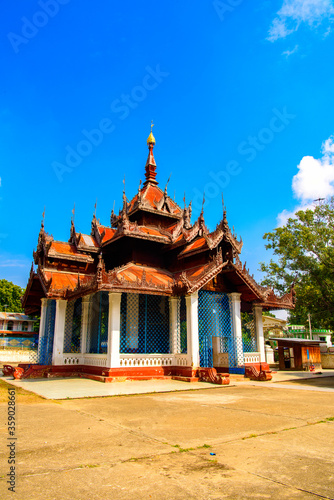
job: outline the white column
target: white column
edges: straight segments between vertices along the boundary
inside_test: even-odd
[[[55,321],[54,336],[53,351],[52,360],[52,364],[55,365],[63,364],[64,337],[67,300],[58,299],[56,302],[56,308]]]
[[[86,297],[82,297],[82,308],[81,329],[81,342],[80,346],[81,350],[81,354],[85,354],[86,352],[87,337],[88,327],[88,320],[89,310],[90,296],[84,296]]]
[[[257,349],[260,353],[260,359],[261,363],[266,361],[265,350],[264,333],[263,329],[262,308],[261,306],[255,305],[253,309],[254,313],[255,327],[257,343]]]
[[[107,363],[107,368],[116,368],[120,366],[120,317],[121,293],[109,292],[109,306],[108,329],[108,340]]]
[[[240,301],[241,293],[233,293],[229,294],[232,324],[233,336],[235,345],[234,347],[236,366],[243,366],[244,364],[243,348],[242,337],[241,314],[241,299]]]
[[[180,298],[178,297],[169,297],[169,307],[170,329],[170,352],[173,354],[179,353],[179,348],[180,340],[179,342],[180,331],[180,327],[178,319],[179,318]]]
[[[188,359],[190,359],[191,365],[196,368],[199,367],[199,342],[198,319],[198,292],[196,292],[190,296],[186,296],[187,323],[187,345]]]
[[[43,338],[44,340],[45,334],[46,316],[48,301],[49,300],[45,298],[41,298],[41,309],[40,324],[39,329],[38,348],[37,355],[38,363],[40,363],[41,351],[41,350],[44,346],[45,349]]]

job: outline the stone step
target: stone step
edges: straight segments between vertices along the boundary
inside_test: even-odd
[[[102,382],[107,383],[119,382],[123,382],[127,380],[139,381],[150,380],[154,379],[155,380],[167,380],[173,377],[160,375],[161,376],[151,376],[147,375],[137,376],[133,375],[123,376],[113,376],[107,375],[107,376],[85,373],[81,373],[77,375],[81,378],[84,378]]]
[[[249,378],[245,377],[245,375],[241,374],[230,374],[229,377],[231,382],[234,381],[242,382],[243,381],[249,381]]]
[[[176,376],[175,376],[172,376],[171,379],[174,380],[186,382],[192,383],[193,382],[198,382],[199,380],[199,378],[195,377]]]

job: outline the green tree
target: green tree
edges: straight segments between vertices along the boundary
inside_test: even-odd
[[[278,260],[271,260],[269,264],[261,263],[261,270],[266,273],[266,277],[261,284],[272,286],[276,292],[286,293],[295,282],[296,298],[296,309],[290,313],[290,322],[307,325],[308,312],[312,314],[312,326],[334,329],[334,197],[330,201],[321,204],[313,209],[301,210],[296,213],[294,218],[289,218],[286,225],[264,235],[264,239],[268,241],[266,248],[272,250]]]
[[[20,299],[24,293],[24,289],[4,279],[0,280],[0,311],[15,312],[23,312]]]

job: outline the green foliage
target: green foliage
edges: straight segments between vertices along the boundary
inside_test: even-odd
[[[264,311],[266,310],[262,311],[262,315],[264,316],[268,316],[271,317],[276,318],[275,314],[274,314],[269,311]]]
[[[334,329],[334,249],[333,245],[334,239],[334,197],[328,202],[316,206],[314,210],[309,209],[299,211],[295,214],[295,218],[290,218],[284,226],[264,235],[264,239],[268,241],[266,248],[272,250],[278,261],[271,260],[269,264],[261,263],[261,270],[268,274],[261,284],[270,286],[280,293],[286,293],[294,282],[295,284],[297,302],[295,310],[291,312],[289,320],[294,323],[307,325],[307,316],[310,311],[313,326]]]
[[[4,279],[0,280],[0,311],[15,312],[23,312],[20,299],[24,293],[24,289]],[[6,308],[3,306],[7,306]]]

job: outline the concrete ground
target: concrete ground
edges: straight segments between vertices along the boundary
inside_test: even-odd
[[[334,377],[318,378],[314,377],[296,381],[280,381],[275,384],[237,382],[232,386],[193,390],[123,396],[84,398],[69,400],[46,400],[16,385],[16,498],[26,498],[30,500],[132,500],[151,499],[157,500],[284,499],[334,499]],[[2,444],[0,451],[0,499],[14,498],[14,494],[7,490],[6,475],[9,471],[7,442],[8,431],[5,426],[1,432]],[[13,386],[2,380],[0,384],[0,413],[6,417],[8,388]],[[101,386],[112,385],[95,382]]]
[[[216,389],[219,387],[208,383],[199,382],[195,383],[187,383],[169,379],[161,380],[129,381],[110,383],[104,383],[82,378],[52,378],[13,380],[13,377],[3,377],[2,380],[9,382],[15,386],[20,387],[39,395],[47,399],[67,399],[105,396],[130,395],[150,393],[156,393],[176,391],[184,391],[200,389]],[[273,377],[272,382],[265,382],[266,387],[271,387],[273,383],[277,388],[280,383],[289,381],[294,382],[332,377],[334,381],[334,370],[324,370],[319,373],[312,373],[305,371],[296,372],[288,371],[281,371],[273,372]],[[259,382],[246,379],[239,375],[234,378],[231,376],[231,385],[246,384],[254,386],[258,386]],[[304,390],[315,390],[309,385],[304,385]],[[317,390],[327,391],[332,389],[325,387]]]

